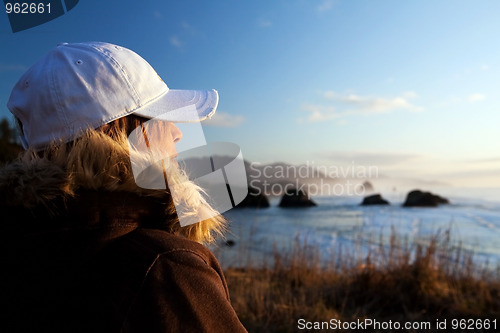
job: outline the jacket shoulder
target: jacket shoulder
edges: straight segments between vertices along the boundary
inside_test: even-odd
[[[130,252],[126,255],[133,257],[137,263],[151,263],[148,267],[144,266],[138,270],[143,272],[139,288],[135,292],[129,303],[130,307],[122,311],[123,315],[121,328],[124,332],[147,331],[191,332],[210,331],[227,331],[240,332],[245,330],[231,305],[227,285],[221,268],[213,254],[202,245],[162,231],[146,229],[136,231],[124,238],[124,243]],[[130,263],[124,263],[124,269],[130,268]]]
[[[134,248],[134,250],[154,258],[160,255],[166,257],[174,257],[186,253],[190,253],[200,258],[209,265],[217,263],[217,262],[210,250],[201,244],[167,232],[162,230],[139,228],[123,237],[122,242],[127,246]]]

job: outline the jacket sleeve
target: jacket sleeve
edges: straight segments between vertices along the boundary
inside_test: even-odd
[[[149,268],[144,279],[140,290],[129,310],[122,328],[124,332],[246,332],[230,303],[228,289],[221,268],[211,253],[206,252],[202,253],[191,249],[177,249],[160,254]]]

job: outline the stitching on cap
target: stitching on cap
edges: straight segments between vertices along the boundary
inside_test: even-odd
[[[132,85],[129,77],[126,73],[121,65],[111,56],[110,52],[107,51],[99,47],[93,46],[95,45],[90,45],[90,47],[94,49],[111,61],[114,66],[115,67],[121,72],[123,77],[127,83],[129,87],[133,91],[136,102],[136,104],[140,105],[140,100],[139,95],[135,89]]]
[[[68,132],[72,132],[69,126],[69,122],[66,116],[65,112],[62,111],[63,106],[61,101],[61,97],[58,90],[56,86],[55,74],[53,70],[49,78],[50,90],[51,95],[53,95],[55,100],[57,100],[57,102],[55,106],[56,112],[61,121],[65,125],[62,129],[65,137],[69,137],[70,136]]]

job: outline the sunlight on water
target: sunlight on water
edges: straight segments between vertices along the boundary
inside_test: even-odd
[[[425,242],[426,237],[444,234],[449,229],[452,242],[460,242],[463,249],[474,254],[476,261],[500,263],[500,246],[498,242],[500,235],[500,203],[470,200],[452,199],[452,204],[433,208],[403,208],[399,202],[388,206],[360,206],[361,199],[357,197],[319,197],[314,199],[319,206],[303,209],[279,209],[277,199],[271,200],[271,207],[266,209],[234,209],[225,214],[231,223],[231,233],[227,238],[235,241],[236,246],[229,248],[222,247],[215,251],[223,264],[232,265],[239,263],[234,254],[244,248],[244,252],[247,257],[252,257],[254,261],[264,260],[276,249],[285,251],[291,247],[297,239],[310,245],[317,246],[323,254],[340,246],[347,251],[359,251],[355,254],[367,253],[368,249],[381,244],[387,246],[393,230],[400,238],[412,241]]]

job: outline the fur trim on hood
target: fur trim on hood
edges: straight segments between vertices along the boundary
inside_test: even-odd
[[[23,207],[27,209],[33,209],[37,207],[42,206],[49,208],[55,199],[72,197],[74,193],[71,188],[68,174],[60,167],[45,159],[35,159],[27,163],[24,161],[16,161],[0,169],[0,200],[4,206],[13,207],[11,206]]]
[[[3,207],[15,207],[31,210],[45,208],[48,212],[57,214],[58,207],[55,202],[65,202],[78,196],[78,192],[88,190],[107,192],[119,192],[132,193],[141,197],[153,197],[165,201],[166,215],[175,216],[175,207],[169,190],[150,190],[141,188],[136,185],[130,162],[128,142],[125,134],[115,139],[99,131],[92,130],[69,144],[55,144],[43,152],[27,151],[16,160],[0,169],[0,199]],[[203,197],[201,189],[190,183],[181,171],[172,171],[166,176],[178,180],[182,200],[185,200],[186,212],[178,212],[190,216],[198,216],[201,222],[181,227],[178,218],[171,220],[169,230],[175,230],[189,239],[200,242],[210,243],[216,234],[222,234],[226,221],[209,206]]]

